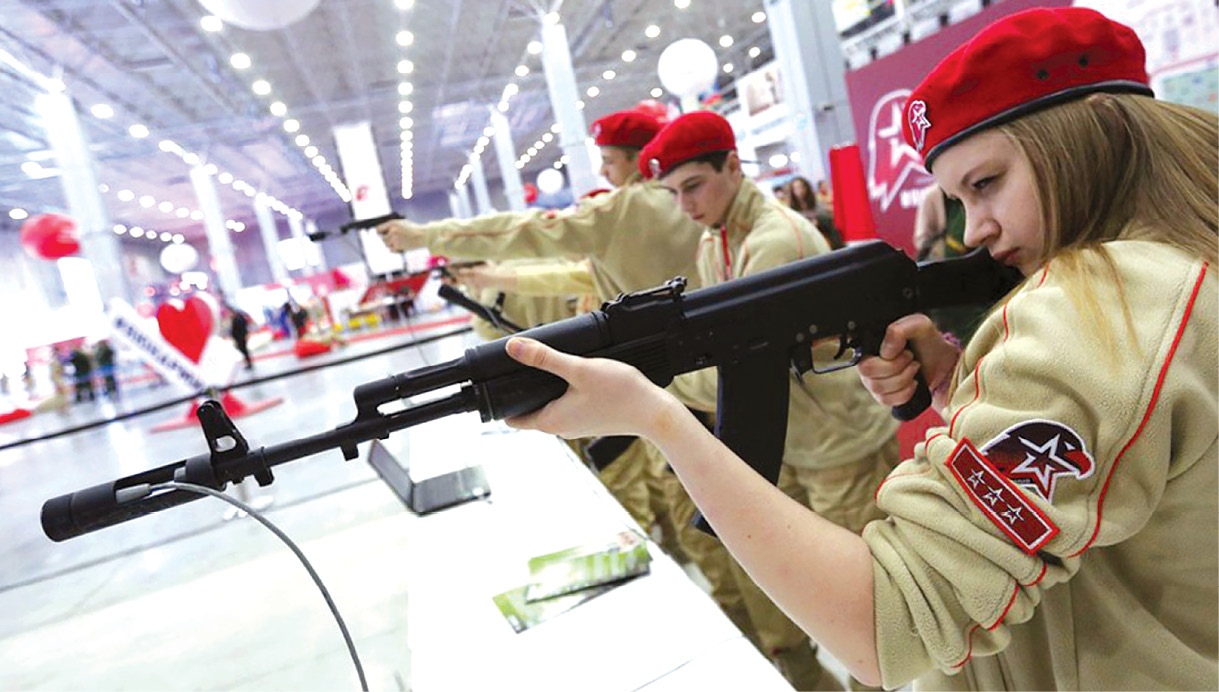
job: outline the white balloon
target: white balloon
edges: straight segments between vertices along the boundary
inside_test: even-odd
[[[540,191],[548,195],[556,193],[562,189],[565,183],[564,175],[558,170],[551,168],[543,169],[537,176],[536,183]]]
[[[259,31],[266,31],[283,28],[299,20],[308,14],[319,4],[319,0],[199,0],[205,9],[226,23],[248,30]]]
[[[195,267],[199,258],[197,250],[191,245],[185,243],[165,245],[160,254],[160,262],[162,267],[171,274],[180,274]]]
[[[699,39],[680,39],[666,47],[660,56],[657,69],[660,81],[666,90],[681,98],[693,97],[708,90],[714,85],[718,70],[718,62],[714,50],[707,44]]]

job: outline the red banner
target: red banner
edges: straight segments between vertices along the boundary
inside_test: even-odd
[[[924,191],[935,182],[923,167],[916,152],[906,144],[902,134],[901,115],[906,99],[915,85],[946,55],[990,23],[1001,17],[1030,7],[1067,6],[1070,0],[1005,0],[993,4],[972,17],[943,29],[892,54],[846,74],[846,81],[858,143],[862,154],[870,201],[879,236],[891,244],[913,254],[913,232],[916,209]]]

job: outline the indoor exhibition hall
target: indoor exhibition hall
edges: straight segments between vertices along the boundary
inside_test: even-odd
[[[0,682],[0,691],[295,690],[634,692],[833,690],[1219,689],[1219,134],[1219,4],[1212,0],[0,0]]]

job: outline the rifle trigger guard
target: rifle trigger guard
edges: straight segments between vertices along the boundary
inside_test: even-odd
[[[863,351],[858,345],[852,344],[848,344],[844,336],[842,345],[834,358],[837,364],[819,370],[813,362],[810,370],[816,374],[826,374],[854,367],[862,360],[863,355]],[[838,363],[837,360],[849,349],[851,352],[851,357],[849,361]]]

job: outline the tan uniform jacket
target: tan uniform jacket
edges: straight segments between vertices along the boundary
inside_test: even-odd
[[[1165,245],[1143,241],[1117,241],[1105,244],[1118,267],[1134,323],[1133,338],[1125,328],[1116,285],[1107,279],[1094,282],[1117,342],[1117,356],[1109,358],[1062,289],[1063,263],[1051,261],[981,326],[963,354],[945,428],[933,429],[878,490],[878,504],[890,517],[870,523],[863,535],[873,554],[876,637],[885,687],[894,687],[920,675],[918,687],[938,689],[1216,689],[1219,527],[1216,442],[1219,435],[1217,288],[1215,269]],[[1099,266],[1097,249],[1084,256]]]
[[[676,206],[670,193],[654,182],[644,182],[636,175],[632,181],[613,192],[588,199],[572,209],[556,212],[538,210],[498,213],[462,220],[452,219],[423,225],[429,251],[456,259],[508,259],[530,257],[590,258],[594,284],[601,300],[610,300],[619,294],[652,288],[680,274],[690,279],[690,289],[698,287],[694,261],[701,229]]]
[[[531,290],[506,293],[500,311],[506,319],[524,328],[528,328],[574,316],[581,293],[567,293],[567,288],[581,288],[586,291],[592,288],[587,266],[582,262],[554,259],[523,259],[503,261],[497,269],[514,271],[519,281]],[[485,340],[494,340],[507,334],[484,320],[476,317],[470,322],[476,333]],[[483,305],[491,306],[496,303],[500,291],[493,289],[474,291],[466,289],[472,298]]]
[[[877,450],[894,436],[898,424],[887,408],[875,403],[852,368],[824,375],[807,374],[802,381],[792,378],[788,410],[788,422],[784,461],[796,467],[825,469],[847,464]],[[698,269],[703,285],[713,285],[830,251],[829,245],[817,228],[800,214],[763,195],[751,180],[745,180],[732,204],[723,228],[705,230],[699,247]],[[677,377],[669,389],[688,406],[705,411],[716,410],[717,370],[711,368]],[[831,356],[836,347],[826,344]]]
[[[577,297],[596,293],[596,288],[593,282],[591,264],[588,260],[575,261],[556,259],[552,260],[524,263],[513,267],[516,280],[515,293],[525,296],[552,296]]]

